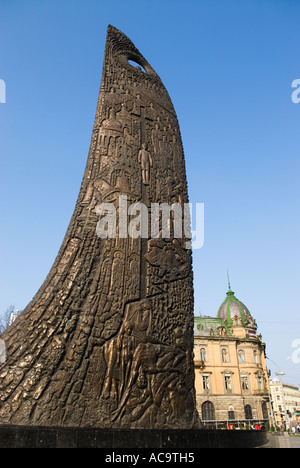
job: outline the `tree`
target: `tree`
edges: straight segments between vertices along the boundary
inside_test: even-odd
[[[8,327],[9,326],[9,322],[11,315],[14,311],[14,306],[12,305],[10,305],[6,310],[0,317],[0,337]]]

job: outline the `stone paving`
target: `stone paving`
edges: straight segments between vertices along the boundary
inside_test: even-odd
[[[268,444],[262,446],[259,448],[282,448],[286,449],[295,448],[300,448],[300,436],[290,436],[289,434],[285,433],[278,433],[280,434],[274,433],[276,434],[268,434],[269,441]]]

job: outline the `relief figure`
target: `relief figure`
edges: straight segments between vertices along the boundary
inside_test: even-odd
[[[149,185],[150,181],[150,169],[153,165],[152,157],[151,156],[150,152],[147,151],[147,145],[142,143],[142,147],[138,155],[138,161],[141,166],[143,184],[145,185]]]

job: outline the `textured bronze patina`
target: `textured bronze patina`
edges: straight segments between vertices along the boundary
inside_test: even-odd
[[[116,28],[109,26],[108,30],[101,86],[87,165],[74,213],[54,265],[38,293],[17,320],[2,336],[7,348],[7,362],[0,367],[0,423],[63,426],[87,426],[115,428],[197,428],[198,418],[195,408],[193,352],[193,285],[191,251],[186,249],[186,238],[176,239],[172,234],[165,240],[159,233],[155,239],[124,237],[100,239],[96,232],[98,220],[97,207],[101,202],[113,203],[118,211],[120,195],[126,196],[128,203],[141,202],[150,210],[151,203],[188,203],[184,157],[178,121],[169,96],[159,77],[129,39]],[[135,61],[138,66],[132,66],[129,60]]]

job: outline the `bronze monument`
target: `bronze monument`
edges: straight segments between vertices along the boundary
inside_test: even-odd
[[[119,216],[120,202],[130,205],[143,202],[150,219],[151,205],[161,203],[183,207],[188,201],[184,156],[177,118],[169,96],[159,77],[129,39],[116,28],[108,26],[102,79],[87,165],[74,213],[56,260],[42,287],[21,315],[2,337],[6,344],[7,362],[0,366],[0,424],[146,429],[198,428],[198,416],[195,406],[193,348],[193,287],[191,251],[187,246],[188,236],[175,237],[171,216],[169,238],[162,237],[160,223],[157,235],[128,236],[123,225],[119,223],[116,235],[99,235],[99,216],[107,214],[98,207],[112,205]],[[127,221],[133,220],[129,213]]]

